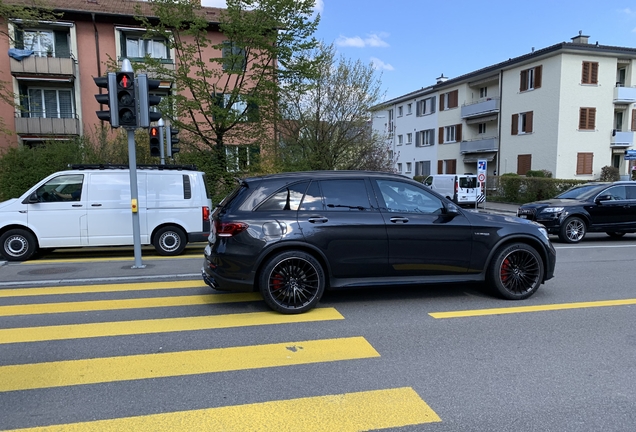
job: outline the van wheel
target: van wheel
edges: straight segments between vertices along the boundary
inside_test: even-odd
[[[165,256],[173,256],[181,254],[185,248],[187,241],[186,235],[181,228],[174,226],[166,226],[157,231],[154,237],[153,244],[158,254]]]
[[[13,229],[4,233],[0,238],[1,249],[0,252],[3,257],[8,261],[25,261],[32,257],[37,248],[37,242],[35,236],[28,231],[20,229]]]
[[[274,256],[265,264],[259,278],[259,289],[267,305],[274,310],[286,314],[297,314],[305,312],[315,307],[324,293],[325,285],[325,275],[321,265],[314,257],[307,253],[300,251],[287,251]]]

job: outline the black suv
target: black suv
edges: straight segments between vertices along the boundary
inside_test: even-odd
[[[246,179],[217,206],[212,215],[212,231],[206,248],[202,272],[204,281],[214,289],[232,291],[260,291],[269,307],[283,313],[300,313],[315,307],[326,288],[363,286],[478,281],[486,280],[506,299],[523,299],[532,295],[542,283],[553,277],[556,255],[545,229],[539,224],[514,217],[486,214],[465,210],[415,181],[396,174],[358,171],[317,171],[285,173]]]
[[[577,243],[581,241],[587,232],[606,232],[610,237],[618,238],[628,233],[636,232],[636,182],[623,181],[610,183],[606,182],[593,182],[576,186],[552,199],[534,202],[520,206],[517,213],[519,217],[538,222],[544,225],[551,234],[557,234],[562,242]]]

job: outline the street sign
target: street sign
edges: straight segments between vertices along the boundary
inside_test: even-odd
[[[480,182],[484,182],[485,180],[485,175],[482,173],[481,172],[478,176],[479,183]]]
[[[628,156],[636,156],[636,150],[625,150],[625,155]]]

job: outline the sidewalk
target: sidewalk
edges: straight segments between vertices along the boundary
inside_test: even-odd
[[[514,215],[516,216],[519,205],[517,204],[500,203],[496,202],[490,202],[486,201],[486,202],[479,205],[479,209],[486,212],[493,213],[510,215]]]

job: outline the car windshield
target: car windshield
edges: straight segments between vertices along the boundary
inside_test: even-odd
[[[562,199],[585,200],[591,198],[597,194],[602,188],[608,185],[601,185],[596,184],[592,185],[577,186],[555,197],[558,199]]]

